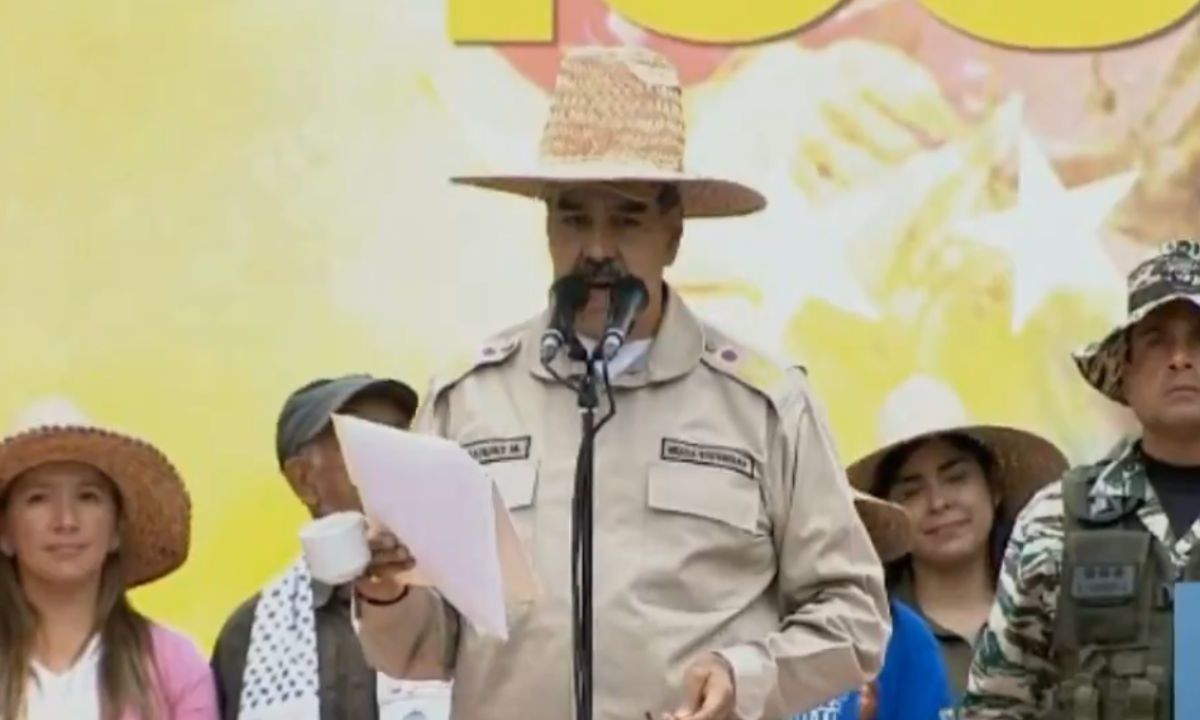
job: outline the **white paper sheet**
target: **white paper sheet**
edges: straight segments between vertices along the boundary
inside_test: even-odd
[[[460,446],[442,438],[412,433],[349,416],[335,415],[332,421],[352,480],[357,487],[367,515],[393,533],[410,549],[420,574],[480,632],[507,639],[506,599],[530,599],[538,592],[533,573],[500,493],[486,473]]]

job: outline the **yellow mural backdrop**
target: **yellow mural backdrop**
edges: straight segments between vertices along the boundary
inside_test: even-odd
[[[452,42],[445,4],[431,0],[254,0],[0,3],[0,377],[0,418],[49,398],[67,398],[98,420],[151,438],[175,460],[191,487],[195,509],[191,560],[181,572],[137,594],[142,608],[210,644],[227,613],[294,555],[301,512],[273,465],[274,418],[286,393],[315,376],[363,370],[403,377],[422,389],[432,371],[488,334],[538,310],[549,273],[537,204],[447,185],[449,174],[500,169],[534,151],[560,48],[585,42],[646,44],[667,54],[682,70],[694,167],[731,174],[764,190],[773,205],[761,216],[689,225],[672,280],[703,314],[766,350],[806,366],[828,407],[846,459],[872,448],[887,398],[916,376],[942,383],[980,420],[1016,423],[1047,433],[1078,460],[1102,451],[1129,420],[1086,388],[1069,364],[1069,349],[1102,333],[1121,312],[1123,272],[1153,244],[1197,229],[1196,184],[1200,174],[1200,30],[1190,17],[1145,41],[1107,50],[1043,54],[983,43],[910,0],[852,0],[803,30],[751,45],[698,45],[656,34],[596,0],[559,2],[555,43],[500,47]],[[646,3],[624,2],[635,16]]]

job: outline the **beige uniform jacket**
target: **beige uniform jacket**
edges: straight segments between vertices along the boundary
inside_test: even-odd
[[[737,712],[747,720],[784,718],[854,688],[879,670],[891,625],[879,562],[856,511],[825,420],[800,369],[783,370],[700,322],[673,293],[646,362],[613,380],[617,414],[597,437],[595,486],[594,635],[594,716],[599,720],[633,720],[675,709],[682,696],[681,679],[688,662],[706,652],[719,650],[735,670]],[[433,384],[416,427],[459,442],[485,465],[504,497],[543,588],[539,600],[509,608],[510,639],[505,643],[479,635],[433,592],[414,588],[406,599],[392,607],[362,607],[360,634],[368,660],[387,675],[412,678],[453,677],[453,720],[568,720],[572,717],[571,506],[580,420],[573,392],[554,384],[538,360],[538,340],[547,320],[543,316],[494,338],[466,372]],[[557,368],[563,375],[583,370],[560,356]]]

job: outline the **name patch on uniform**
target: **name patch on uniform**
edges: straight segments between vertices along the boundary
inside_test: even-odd
[[[530,454],[531,440],[530,436],[523,437],[488,439],[480,440],[463,445],[463,449],[479,464],[486,464],[498,462],[524,460],[528,459]]]
[[[662,438],[661,459],[666,461],[688,463],[716,467],[733,471],[743,475],[751,479],[755,478],[755,460],[749,453],[743,450],[713,445],[703,445],[670,438]]]
[[[1071,582],[1072,597],[1081,600],[1122,600],[1132,597],[1136,591],[1137,566],[1133,564],[1119,565],[1111,564],[1083,565],[1075,568]]]

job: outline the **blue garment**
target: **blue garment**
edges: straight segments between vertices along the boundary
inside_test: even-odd
[[[894,599],[889,601],[894,627],[886,650],[884,664],[878,679],[876,695],[877,701],[876,720],[939,720],[939,714],[954,707],[954,700],[939,646],[930,629],[917,613],[902,603]],[[854,691],[798,716],[793,720],[859,720],[859,691]]]
[[[858,720],[860,699],[859,692],[855,691],[834,699],[793,718],[795,720]]]

